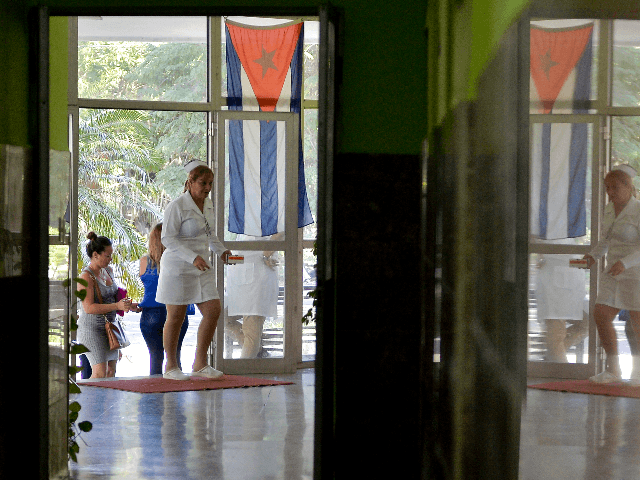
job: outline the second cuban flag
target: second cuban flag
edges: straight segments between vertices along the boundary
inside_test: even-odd
[[[588,123],[532,123],[531,152],[531,234],[543,239],[575,238],[586,235],[586,177],[589,154]],[[530,89],[532,113],[558,113],[579,114],[588,112],[591,89],[592,41],[593,22],[589,24],[564,28],[544,28],[532,25],[530,35],[530,61],[531,85]]]
[[[229,110],[259,111],[267,112],[282,111],[300,113],[303,64],[303,23],[291,23],[270,27],[257,27],[226,21],[227,94]],[[229,176],[230,180],[229,231],[256,236],[265,236],[284,231],[285,131],[281,122],[231,120],[229,124]],[[306,192],[302,146],[302,139],[298,141],[299,176],[298,181],[298,228],[313,223]]]

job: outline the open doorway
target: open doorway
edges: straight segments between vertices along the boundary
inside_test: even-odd
[[[300,9],[308,14],[319,13],[324,47],[319,49],[318,81],[317,100],[312,100],[316,105],[317,133],[318,183],[318,198],[328,198],[327,202],[318,202],[316,219],[319,225],[318,236],[322,238],[318,243],[318,274],[319,283],[331,277],[331,272],[321,273],[326,269],[323,255],[330,253],[332,248],[323,244],[323,240],[330,239],[331,223],[327,219],[327,210],[331,208],[331,182],[327,182],[325,178],[330,178],[334,146],[334,115],[336,91],[334,87],[335,75],[335,58],[336,14],[332,9],[324,7],[319,9]],[[78,136],[72,133],[79,132],[78,105],[69,100],[70,110],[69,130],[71,139],[69,148],[76,161],[72,163],[72,169],[78,169],[77,157],[79,149]],[[77,271],[75,247],[79,243],[77,230],[70,232],[59,232],[59,235],[66,235],[65,242],[59,245],[68,245],[71,240],[74,246],[71,250],[74,254],[67,253],[67,260],[70,271]],[[40,32],[48,32],[48,22],[54,19],[53,15],[68,15],[69,11],[57,12],[41,9],[38,19]],[[112,110],[119,110],[122,105],[119,101],[109,100],[107,105],[100,105],[101,101],[88,100],[83,108],[97,110],[101,109]],[[62,401],[61,413],[51,407],[47,417],[53,423],[60,427],[58,419],[63,418],[66,407]],[[51,450],[49,456],[55,463],[66,464],[66,453],[64,448],[55,451]],[[69,219],[76,218],[78,209],[76,193],[70,196]],[[39,73],[48,71],[49,55],[39,55]],[[41,145],[48,145],[49,131],[41,127],[38,131]],[[42,118],[48,118],[49,108],[47,102],[40,102],[38,110]],[[65,443],[60,440],[64,437],[52,431],[50,437],[53,444],[64,447]],[[43,192],[49,191],[49,178],[42,178],[40,186]],[[42,91],[47,92],[47,79],[45,75],[41,75],[38,80],[42,86]],[[312,240],[310,244],[303,234],[303,249],[309,249],[304,254],[311,253]],[[125,110],[146,110],[137,106],[135,99]],[[322,405],[316,405],[316,418],[322,419]],[[77,93],[71,84],[70,98],[77,99]],[[317,395],[325,395],[328,389],[317,388]],[[316,469],[322,464],[322,457],[318,452]],[[247,10],[241,9],[243,13],[255,14],[260,12],[251,9]],[[61,379],[66,378],[66,367],[60,371]],[[195,112],[208,111],[208,108],[195,107]],[[43,42],[42,49],[45,50],[47,35],[42,35]],[[151,108],[162,111],[168,107],[166,103],[157,108]],[[71,189],[77,193],[78,185],[72,182]],[[314,442],[315,449],[320,449],[321,442]],[[73,71],[75,59],[71,56],[72,71]],[[71,24],[71,35],[77,27]],[[43,156],[40,163],[48,164]],[[325,345],[325,349],[331,349],[333,345]],[[170,10],[163,12],[170,15],[174,11]],[[313,115],[309,124],[313,125]],[[318,315],[323,315],[320,307]],[[66,338],[63,334],[64,341],[66,345]],[[47,148],[41,150],[46,153]],[[66,37],[66,26],[64,36]]]
[[[182,192],[185,175],[181,165],[192,158],[206,159],[210,165],[215,165],[215,112],[227,110],[227,85],[225,21],[264,26],[293,22],[291,18],[229,17],[93,17],[72,18],[70,59],[77,59],[77,68],[70,68],[70,91],[78,94],[70,96],[70,122],[75,151],[77,204],[72,209],[78,219],[77,231],[70,237],[78,240],[70,249],[78,252],[75,271],[82,270],[85,235],[90,230],[101,229],[100,233],[117,241],[114,263],[119,283],[124,283],[133,299],[140,299],[143,292],[138,273],[138,259],[145,255],[148,231],[160,220],[166,204]],[[315,257],[312,252],[316,238],[315,221],[304,226],[291,246],[300,266],[285,279],[284,268],[279,276],[278,314],[266,320],[261,339],[260,358],[283,357],[285,330],[296,339],[287,353],[289,366],[312,365],[315,357],[315,321],[304,326],[289,313],[292,330],[285,329],[285,294],[292,297],[290,312],[306,312],[313,304],[307,293],[315,287]],[[293,19],[304,22],[302,96],[300,104],[300,128],[303,162],[302,174],[312,217],[317,219],[318,95],[319,23],[317,17]],[[125,328],[132,338],[132,345],[126,349],[116,371],[117,376],[149,375],[149,354],[140,329],[138,313],[127,313],[124,317]],[[230,328],[217,338],[221,350],[229,350],[229,359],[240,353],[241,343]],[[195,349],[195,334],[200,317],[196,308],[183,342],[182,353],[187,359]],[[223,194],[214,201],[229,204]],[[233,242],[236,238],[224,234],[225,240]],[[230,323],[221,318],[220,326]]]
[[[579,259],[591,251],[606,234],[601,227],[606,197],[603,186],[604,173],[616,165],[629,164],[637,170],[640,166],[639,100],[636,86],[640,68],[640,22],[627,20],[579,19],[531,20],[530,150],[531,156],[529,270],[529,332],[528,353],[530,377],[587,378],[600,370],[603,360],[603,352],[597,337],[593,315],[599,276],[605,274],[604,262],[585,270],[570,268],[570,259]],[[614,319],[623,378],[629,378],[631,367],[630,343],[634,345],[633,331],[625,326],[624,314]],[[549,90],[546,75],[554,76],[558,76],[555,89]],[[564,42],[566,48],[554,51]],[[637,189],[639,181],[636,176],[633,181]]]

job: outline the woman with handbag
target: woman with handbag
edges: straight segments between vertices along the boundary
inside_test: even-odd
[[[109,238],[90,232],[87,236],[86,252],[91,262],[83,270],[79,277],[87,282],[87,286],[78,283],[77,291],[86,291],[86,295],[81,304],[81,310],[78,322],[77,338],[78,342],[86,346],[89,350],[86,354],[92,369],[92,378],[114,377],[116,372],[116,365],[119,355],[119,350],[110,348],[105,323],[115,319],[116,311],[129,311],[132,307],[132,301],[128,298],[116,299],[118,288],[113,278],[113,271],[109,265],[112,259],[113,247]]]
[[[144,287],[144,297],[138,306],[143,310],[140,319],[140,328],[150,354],[150,375],[162,374],[162,367],[164,358],[163,337],[163,330],[167,316],[167,310],[165,305],[155,300],[159,276],[160,262],[165,248],[161,242],[162,223],[157,223],[149,233],[148,244],[148,254],[140,259],[139,266],[140,277]],[[179,335],[177,349],[178,368],[181,366],[180,358],[182,343],[187,331],[189,323],[189,314],[193,315],[195,311],[193,305],[189,305]]]
[[[167,318],[163,333],[163,343],[166,355],[165,378],[177,380],[188,380],[190,376],[213,378],[219,378],[224,374],[207,364],[207,352],[214,335],[221,309],[215,274],[208,261],[210,251],[216,252],[226,264],[230,252],[218,239],[210,227],[214,224],[214,211],[213,204],[209,196],[214,180],[214,173],[201,161],[192,161],[185,166],[188,176],[183,194],[171,202],[165,210],[161,240],[166,249],[163,254],[156,297],[156,301],[167,306]],[[202,319],[198,329],[195,357],[191,375],[184,374],[178,364],[177,355],[177,347],[181,327],[188,304],[196,304],[202,314]]]

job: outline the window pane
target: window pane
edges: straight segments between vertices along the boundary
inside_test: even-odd
[[[612,165],[625,164],[630,164],[640,173],[640,117],[634,116],[627,116],[623,117],[612,117],[611,125],[612,129],[611,134],[611,159]],[[640,186],[640,179],[637,175],[633,180],[637,190]]]
[[[315,221],[317,217],[318,155],[318,149],[317,136],[318,113],[318,109],[304,109],[304,116],[303,148],[305,180],[307,189],[307,195],[314,223],[309,224],[303,228],[303,234],[305,239],[315,239],[317,235],[317,224]]]
[[[136,289],[142,290],[137,281],[137,261],[146,249],[143,237],[155,223],[162,218],[167,203],[182,193],[186,176],[182,164],[187,159],[194,158],[206,159],[206,113],[92,109],[81,109],[79,126],[78,231],[83,235],[92,230],[110,238],[118,244],[119,261],[114,261],[117,275],[127,275],[117,269],[128,265],[131,282],[126,285],[132,298],[136,298]]]
[[[317,258],[313,253],[313,249],[303,249],[303,285],[302,310],[303,314],[310,314],[303,323],[302,334],[302,359],[305,361],[314,360],[316,352],[316,320],[315,322],[316,309],[314,306],[314,300],[310,295],[316,289],[316,270]]]
[[[598,22],[591,20],[568,20],[544,20],[531,22],[530,85],[530,113],[554,113],[563,114],[592,112],[590,100],[594,100],[597,95],[597,64]]]
[[[589,327],[589,284],[590,274],[589,270],[569,267],[570,259],[580,259],[583,255],[547,254],[531,254],[529,265],[529,303],[528,340],[530,361],[547,361],[561,363],[588,363],[588,346],[586,341]]]
[[[640,105],[640,90],[638,86],[640,83],[640,21],[615,20],[613,28],[614,35],[613,56],[613,85],[612,90],[614,106],[636,106]]]
[[[319,22],[314,21],[312,22],[305,22],[304,26],[305,30],[304,47],[303,61],[304,63],[304,100],[318,100],[319,44]]]
[[[244,264],[225,266],[224,357],[228,359],[247,358],[282,358],[284,354],[284,318],[285,313],[284,252],[278,251],[271,253],[265,258],[265,252],[261,251],[234,251],[235,254],[245,255]]]
[[[178,102],[206,102],[207,68],[207,17],[78,17],[78,94],[80,98],[142,100],[160,100]]]

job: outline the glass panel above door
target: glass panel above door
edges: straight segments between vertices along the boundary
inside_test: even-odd
[[[613,106],[634,107],[640,106],[640,94],[638,87],[640,80],[640,21],[616,20],[613,24],[613,67],[612,102]]]
[[[180,102],[204,102],[207,98],[207,17],[105,17],[78,17],[78,97],[83,98],[133,100],[150,100]]]
[[[628,164],[635,168],[637,172],[640,172],[640,116],[613,116],[611,119],[611,166],[615,166],[621,164]],[[632,179],[636,189],[640,188],[640,177],[637,176]]]

